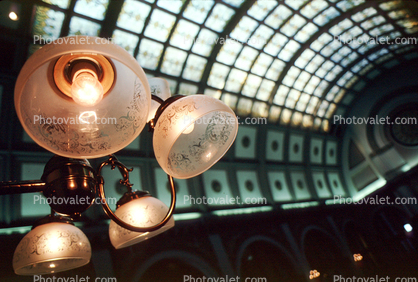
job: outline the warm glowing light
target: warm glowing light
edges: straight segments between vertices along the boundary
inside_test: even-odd
[[[52,262],[49,266],[49,268],[55,268],[57,266],[53,263]]]
[[[309,278],[312,279],[316,278],[320,276],[320,272],[319,272],[316,270],[311,270],[310,273]]]
[[[83,106],[94,106],[102,100],[103,96],[103,88],[101,84],[98,80],[96,76],[91,72],[86,70],[87,71],[82,71],[77,73],[74,77],[71,89],[71,94],[74,101],[79,104]]]
[[[59,251],[59,250],[61,243],[59,239],[55,236],[53,237],[51,237],[48,242],[48,245],[50,252],[55,252]]]
[[[187,127],[182,133],[184,134],[188,134],[192,132],[194,129],[194,123],[193,123]]]
[[[79,119],[80,123],[85,124],[92,124],[96,122],[97,120],[97,116],[95,111],[85,111],[80,114]]]
[[[186,114],[183,118],[182,116],[181,125],[184,126],[185,126],[185,128],[183,132],[181,133],[186,134],[187,134],[191,133],[194,129],[194,125],[193,118],[191,116],[187,115]],[[192,122],[191,124],[189,123]]]
[[[362,254],[353,254],[354,260],[356,262],[361,261],[363,258],[364,257],[360,255]]]
[[[413,227],[408,223],[404,225],[404,230],[405,228],[406,232],[411,232],[413,229]]]
[[[18,19],[18,15],[14,12],[10,12],[9,14],[9,18],[14,21],[17,21]]]

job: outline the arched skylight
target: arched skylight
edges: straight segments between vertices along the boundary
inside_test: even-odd
[[[402,61],[416,56],[417,41],[413,42],[418,30],[418,25],[406,1],[322,0],[251,1],[229,0],[220,1],[178,0],[139,1],[131,0],[120,1],[98,0],[44,0],[35,5],[36,10],[32,33],[49,41],[62,36],[78,34],[104,36],[110,33],[115,43],[123,47],[136,58],[149,76],[161,76],[169,81],[172,92],[176,94],[188,94],[202,93],[221,99],[241,116],[266,117],[272,123],[328,132],[333,114],[343,114],[346,108],[366,84],[384,70]],[[36,43],[31,48],[31,53],[39,47]],[[374,40],[384,40],[384,45]]]

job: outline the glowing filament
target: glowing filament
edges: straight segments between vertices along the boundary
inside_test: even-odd
[[[74,101],[79,104],[83,106],[94,106],[102,100],[103,96],[103,88],[101,84],[93,73],[89,71],[82,71],[77,74],[74,77],[71,89],[71,94]]]

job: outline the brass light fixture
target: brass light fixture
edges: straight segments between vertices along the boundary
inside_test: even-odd
[[[73,203],[76,197],[78,204],[57,204],[51,200],[51,214],[39,223],[23,239],[16,250],[13,264],[16,274],[30,275],[59,272],[82,266],[90,261],[90,245],[84,234],[70,223],[90,207],[95,197],[99,196],[104,210],[111,220],[109,235],[114,248],[123,248],[142,241],[159,234],[174,226],[173,214],[176,198],[174,178],[191,178],[204,172],[217,162],[234,142],[238,128],[238,121],[233,111],[221,101],[205,95],[171,96],[167,82],[160,78],[147,79],[143,70],[134,58],[122,48],[102,38],[83,36],[71,36],[58,39],[35,52],[24,65],[17,79],[15,90],[15,108],[23,128],[35,142],[56,155],[46,164],[41,180],[0,183],[0,195],[21,193],[42,192],[48,199],[63,198],[65,203]],[[145,191],[133,191],[129,178],[130,171],[112,154],[122,149],[135,140],[147,123],[154,134],[154,150],[158,163],[168,175],[172,199],[169,207]],[[112,211],[106,201],[102,168],[108,165],[113,169],[117,167],[123,177],[120,181],[128,190],[118,202],[116,212]],[[25,253],[26,246],[33,243],[34,238],[44,238],[43,247],[48,249],[47,255]],[[66,235],[79,238],[80,248],[71,249],[63,240]],[[97,158],[109,156],[96,170],[91,167],[88,158]]]

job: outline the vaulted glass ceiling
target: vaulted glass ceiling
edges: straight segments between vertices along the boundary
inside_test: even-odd
[[[330,130],[330,124],[333,114],[343,114],[368,81],[378,75],[387,68],[416,55],[418,22],[404,1],[296,0],[275,1],[271,0],[250,1],[232,0],[217,1],[181,0],[114,1],[104,0],[45,0],[36,2],[32,33],[46,40],[31,45],[31,54],[46,41],[69,35],[79,35],[106,36],[110,31],[113,41],[124,48],[135,57],[148,75],[164,77],[169,81],[172,93],[185,95],[201,93],[221,99],[241,116],[266,117],[273,123],[326,132]],[[375,40],[385,40],[385,45]]]

